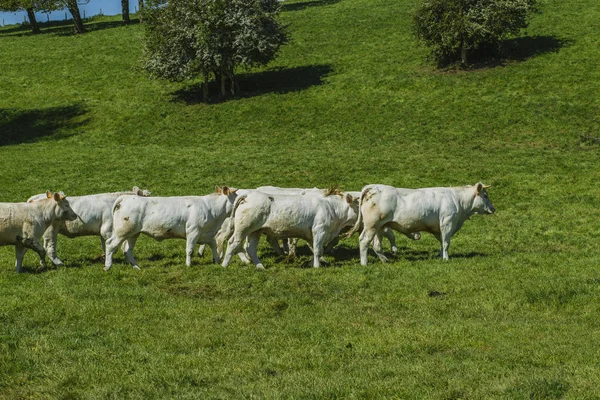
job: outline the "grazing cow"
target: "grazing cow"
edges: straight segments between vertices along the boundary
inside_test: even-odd
[[[112,208],[116,199],[122,195],[131,194],[136,194],[140,196],[149,196],[150,192],[146,190],[142,190],[135,186],[131,192],[121,192],[69,197],[69,201],[72,208],[75,211],[79,218],[73,221],[58,220],[51,224],[46,230],[43,236],[45,248],[49,257],[55,266],[61,266],[65,264],[57,256],[57,237],[59,233],[70,238],[85,236],[100,236],[103,254],[105,251],[105,241],[111,236],[113,223],[112,214]],[[124,244],[123,249],[125,253],[127,260],[133,265],[137,264],[132,253],[128,251],[127,244]],[[28,202],[37,201],[46,194],[29,197]]]
[[[16,249],[16,271],[21,272],[22,263],[27,247],[33,250],[40,256],[40,266],[46,267],[45,258],[46,252],[39,239],[44,233],[47,227],[56,221],[73,221],[78,217],[71,207],[64,194],[47,192],[45,199],[29,203],[0,203],[0,245],[14,245]]]
[[[294,237],[298,237],[313,243],[314,262],[313,266],[319,268],[325,245],[338,236],[341,229],[349,223],[357,218],[358,204],[350,195],[310,196],[286,195],[270,195],[255,191],[239,197],[234,206],[231,217],[231,221],[234,231],[229,243],[222,265],[227,268],[233,254],[241,251],[245,238],[249,238],[248,253],[257,268],[264,268],[256,253],[258,242],[262,233],[279,239]]]
[[[478,183],[472,186],[441,188],[403,189],[385,185],[366,185],[361,192],[359,217],[349,236],[360,229],[362,223],[364,227],[359,237],[361,266],[367,265],[367,252],[369,244],[380,229],[385,226],[390,227],[405,234],[422,231],[432,233],[441,243],[440,255],[444,260],[448,260],[448,250],[450,243],[450,239],[462,226],[467,219],[474,214],[492,214],[496,211],[489,198],[486,190],[489,186]],[[381,261],[386,262],[386,258],[379,250],[374,248]]]
[[[186,239],[186,265],[191,266],[191,259],[196,243],[208,244],[212,250],[214,263],[218,263],[220,259],[217,250],[214,236],[227,216],[231,213],[237,190],[226,187],[221,188],[217,186],[216,193],[204,196],[162,197],[142,197],[134,195],[127,195],[119,197],[115,202],[113,208],[113,233],[106,243],[105,271],[109,270],[112,264],[112,256],[116,250],[125,240],[129,240],[129,250],[133,251],[137,238],[143,233],[159,241],[170,238]],[[139,268],[136,263],[133,268]]]

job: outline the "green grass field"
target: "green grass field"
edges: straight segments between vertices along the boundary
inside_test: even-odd
[[[0,247],[0,399],[275,398],[600,399],[600,119],[600,6],[597,0],[545,0],[522,36],[506,42],[513,50],[505,60],[468,71],[437,71],[427,59],[427,51],[412,35],[411,19],[418,0],[286,0],[281,17],[290,24],[292,40],[269,67],[241,74],[242,97],[216,104],[203,104],[197,82],[181,84],[150,80],[140,69],[142,26],[121,27],[116,16],[88,21],[88,34],[73,36],[69,26],[44,27],[40,36],[16,26],[0,28],[0,201],[17,202],[49,189],[77,195],[123,190],[138,185],[158,196],[208,194],[217,184],[245,188],[267,185],[305,187],[338,185],[352,191],[372,182],[404,187],[452,186],[482,182],[493,185],[489,192],[497,214],[473,217],[453,239],[448,263],[437,258],[439,243],[429,234],[416,243],[399,236],[400,252],[389,264],[379,263],[371,252],[368,267],[359,266],[357,236],[343,241],[328,267],[311,269],[309,249],[302,245],[297,260],[280,259],[263,243],[259,253],[267,269],[259,272],[236,261],[228,270],[210,263],[210,250],[189,268],[185,266],[185,241],[156,242],[144,236],[135,248],[142,271],[133,271],[120,252],[110,273],[103,273],[98,238],[59,239],[59,253],[67,267],[36,273],[37,257],[31,250],[25,257],[26,274],[14,272],[14,248]]]

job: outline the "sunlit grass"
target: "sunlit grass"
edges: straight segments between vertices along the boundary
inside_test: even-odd
[[[338,185],[354,191],[371,182],[410,187],[491,184],[490,197],[498,212],[493,216],[474,216],[452,240],[449,263],[436,259],[440,244],[427,234],[418,243],[399,236],[400,252],[391,264],[380,264],[372,254],[367,268],[359,267],[357,238],[344,240],[327,268],[313,269],[305,246],[296,260],[279,259],[262,243],[259,254],[268,270],[260,273],[235,261],[229,270],[210,264],[210,253],[185,268],[185,242],[139,239],[136,251],[142,271],[132,271],[120,254],[110,273],[102,273],[98,238],[59,239],[59,254],[68,267],[35,274],[36,256],[30,251],[25,258],[26,274],[14,272],[14,248],[0,247],[0,398],[323,398],[598,398],[600,374],[597,345],[600,284],[600,146],[592,139],[600,137],[599,9],[592,0],[572,2],[545,1],[511,57],[495,65],[468,71],[437,71],[411,32],[411,14],[418,4],[414,1],[352,0],[285,1],[282,16],[289,23],[293,39],[269,68],[244,72],[240,84],[246,93],[234,100],[215,104],[199,103],[195,83],[178,84],[151,80],[139,69],[141,25],[119,26],[117,17],[90,21],[90,32],[76,37],[69,28],[52,27],[36,37],[23,30],[0,29],[0,201],[21,201],[48,188],[75,195],[126,189],[138,184],[158,195],[207,194],[217,184],[245,188],[268,184],[297,187]]]

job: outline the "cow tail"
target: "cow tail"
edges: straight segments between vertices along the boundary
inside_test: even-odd
[[[235,216],[236,211],[240,204],[242,204],[246,201],[247,194],[243,194],[245,195],[238,196],[235,201],[232,210],[230,217],[230,233],[233,233]]]
[[[113,215],[118,209],[119,211],[120,205],[121,207],[121,203],[124,199],[124,196],[120,196],[115,202],[113,205],[112,212]]]
[[[371,186],[367,186],[363,188],[359,201],[358,213],[358,217],[356,222],[354,226],[346,235],[347,238],[351,237],[351,236],[359,230],[362,223],[362,204],[366,196],[369,192],[369,191],[372,187]]]

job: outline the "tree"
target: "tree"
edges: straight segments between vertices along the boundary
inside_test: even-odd
[[[38,1],[30,0],[0,0],[0,11],[13,12],[22,10],[26,11],[33,34],[37,34],[41,32],[35,16],[35,11],[49,11],[53,9],[51,2],[43,0]]]
[[[529,14],[536,10],[536,0],[425,0],[414,16],[415,34],[431,47],[433,57],[441,64],[445,64],[460,60],[463,65],[467,64],[468,55],[470,51],[485,47],[498,47],[502,39],[512,34],[516,35],[523,28],[527,27]]]
[[[74,29],[75,33],[80,34],[84,33],[85,31],[82,20],[77,2],[77,0],[59,0],[64,3],[71,14],[73,18]]]
[[[286,29],[278,20],[280,6],[276,0],[168,0],[170,1],[152,0],[147,2],[143,14],[145,21],[145,44],[143,66],[155,77],[177,81],[202,77],[204,100],[208,100],[208,83],[212,77],[220,87],[221,96],[225,97],[235,94],[237,87],[235,79],[235,72],[239,67],[248,68],[266,64],[274,58],[280,47],[289,38]]]
[[[122,12],[122,16],[123,24],[128,24],[130,23],[129,8],[129,0],[121,0]]]

